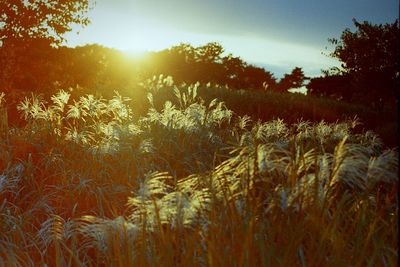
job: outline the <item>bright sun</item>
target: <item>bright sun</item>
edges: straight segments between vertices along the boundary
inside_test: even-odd
[[[172,47],[181,43],[189,43],[194,46],[204,45],[209,42],[218,42],[225,48],[227,53],[231,53],[236,56],[240,56],[244,60],[253,64],[259,64],[274,68],[275,70],[285,68],[289,69],[298,66],[302,66],[305,72],[312,75],[320,74],[320,69],[325,69],[338,64],[337,62],[325,56],[321,55],[321,49],[313,47],[303,46],[300,44],[289,43],[281,40],[268,39],[255,35],[219,35],[207,33],[184,32],[176,29],[167,22],[148,17],[144,14],[129,15],[111,12],[107,9],[97,8],[91,17],[92,23],[87,27],[81,30],[80,36],[73,33],[67,34],[66,38],[69,46],[83,45],[89,43],[96,43],[126,52],[128,55],[143,59],[143,53],[150,51],[158,51]]]

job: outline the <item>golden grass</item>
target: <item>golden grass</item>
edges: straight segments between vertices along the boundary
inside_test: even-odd
[[[147,115],[139,118],[134,116],[135,106],[130,104],[130,100],[117,94],[109,100],[88,95],[74,100],[64,90],[54,95],[49,103],[35,96],[25,99],[18,107],[27,123],[25,127],[6,129],[8,138],[1,138],[0,164],[0,266],[374,266],[397,266],[398,206],[398,152],[386,149],[374,133],[354,134],[355,120],[333,124],[301,122],[287,126],[284,121],[254,122],[247,116],[239,117],[216,99],[207,104],[197,96],[197,85],[177,87],[163,76],[154,88],[148,84],[150,107]],[[179,107],[167,101],[160,111],[152,103],[154,90],[174,90]]]

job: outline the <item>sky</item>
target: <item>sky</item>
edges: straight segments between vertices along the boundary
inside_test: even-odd
[[[394,0],[249,0],[97,0],[95,7],[88,13],[92,23],[84,28],[77,26],[74,31],[66,35],[68,46],[73,46],[95,43],[133,53],[162,50],[181,43],[189,43],[196,46],[216,41],[223,45],[226,52],[240,57],[247,62],[265,68],[279,78],[285,73],[290,73],[295,66],[302,67],[306,75],[310,77],[320,76],[322,70],[340,64],[325,54],[334,48],[328,44],[327,38],[339,38],[345,28],[354,29],[352,19],[371,22],[377,24],[394,22],[399,14],[399,2]]]

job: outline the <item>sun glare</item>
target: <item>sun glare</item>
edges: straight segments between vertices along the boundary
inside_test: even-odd
[[[74,46],[92,42],[103,44],[108,47],[116,48],[125,52],[129,55],[143,59],[146,52],[163,50],[182,43],[188,43],[194,46],[198,46],[203,45],[209,42],[219,42],[225,49],[226,53],[231,53],[235,55],[239,55],[242,59],[254,64],[266,64],[280,68],[292,68],[296,66],[302,66],[308,75],[319,75],[320,69],[337,64],[337,62],[321,54],[321,49],[306,46],[298,44],[293,44],[278,40],[271,40],[251,35],[241,36],[219,35],[192,33],[179,31],[173,28],[168,28],[154,23],[138,25],[132,22],[129,23],[125,21],[102,25],[102,29],[94,27],[89,27],[83,31],[78,39],[71,35],[69,37],[69,45]],[[125,25],[132,25],[130,28]]]
[[[123,51],[124,55],[128,58],[131,58],[142,61],[148,59],[148,52],[143,50],[136,49],[132,49],[130,50],[125,50]]]

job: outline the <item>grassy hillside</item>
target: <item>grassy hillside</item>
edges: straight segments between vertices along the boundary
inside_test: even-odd
[[[355,132],[357,121],[349,120],[332,123],[297,121],[299,117],[316,120],[329,114],[327,103],[332,103],[332,109],[336,114],[352,115],[351,110],[361,111],[361,107],[293,95],[270,97],[270,93],[258,92],[252,94],[240,91],[192,86],[174,87],[168,80],[144,85],[145,90],[130,92],[132,100],[119,95],[105,99],[91,95],[75,98],[62,90],[47,103],[36,97],[27,98],[17,106],[27,125],[19,127],[8,126],[5,112],[0,112],[0,266],[141,266],[395,266],[398,259],[398,197],[398,151],[386,149],[379,137],[372,132]],[[248,116],[237,116],[246,113],[262,120],[287,116],[292,125],[283,120],[257,121]]]
[[[248,115],[254,120],[258,120],[267,121],[275,119],[282,119],[289,124],[296,123],[301,120],[316,122],[324,121],[330,123],[357,118],[359,123],[355,131],[359,132],[372,130],[380,136],[387,146],[392,147],[398,147],[398,111],[395,103],[389,103],[384,110],[380,111],[375,110],[369,106],[353,103],[349,103],[321,97],[309,96],[297,93],[278,93],[270,91],[254,90],[235,90],[220,86],[213,86],[197,85],[198,96],[207,102],[209,102],[216,98],[225,102],[226,106],[236,114],[241,116]],[[144,83],[144,89],[140,87],[125,92],[132,97],[135,108],[139,114],[145,115],[148,108],[148,103],[144,100],[149,89],[156,97],[156,106],[160,109],[166,100],[171,101],[177,105],[173,89],[174,85],[170,77],[164,77],[160,76]]]

